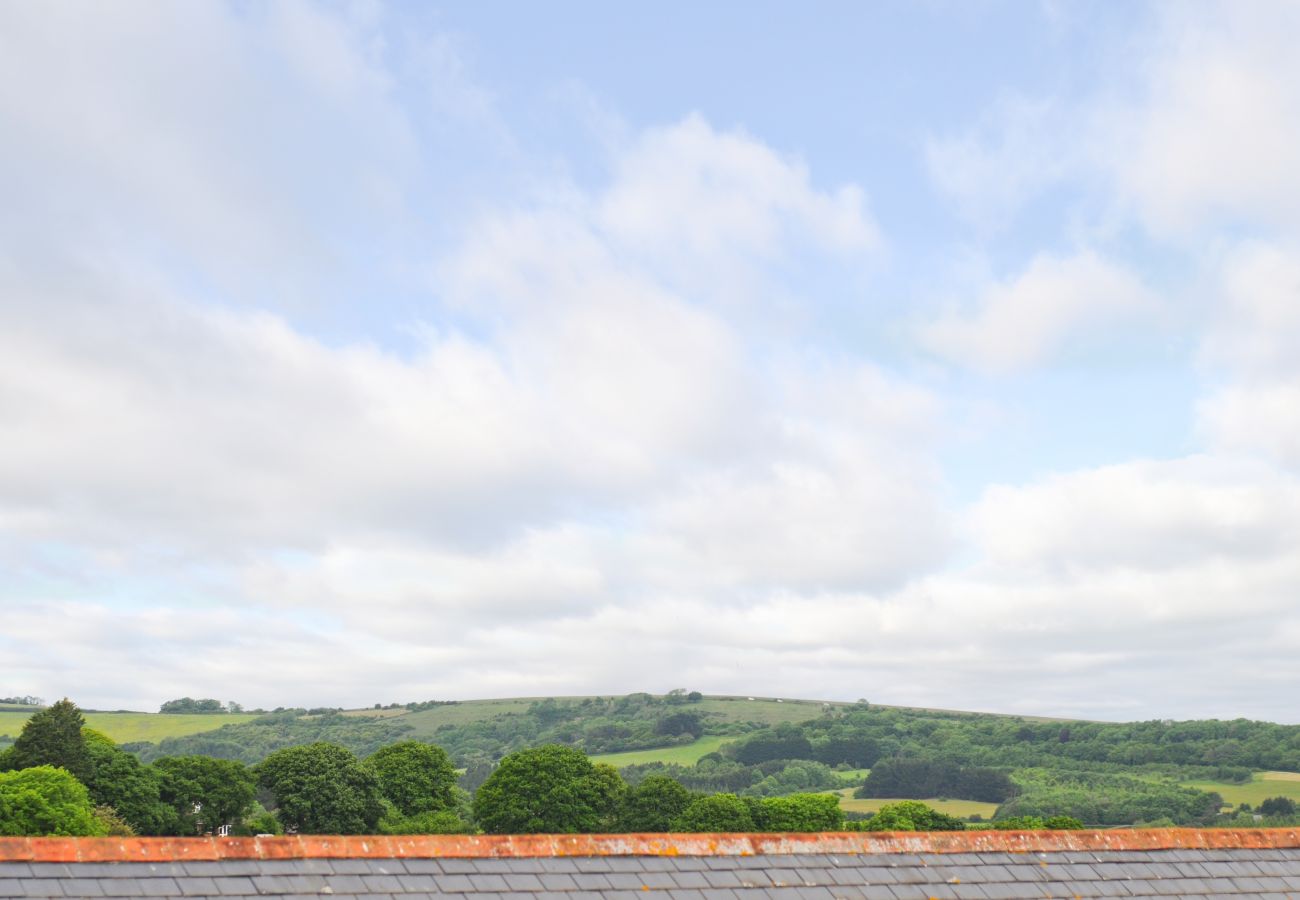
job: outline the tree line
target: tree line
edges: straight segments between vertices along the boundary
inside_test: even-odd
[[[79,709],[66,699],[33,715],[12,747],[0,754],[0,835],[190,835],[220,830],[236,834],[279,833],[556,833],[885,830],[960,829],[966,824],[916,803],[894,804],[866,822],[846,822],[835,794],[805,794],[761,798],[692,791],[670,777],[650,776],[630,785],[612,766],[596,763],[572,747],[551,744],[506,755],[472,795],[459,786],[450,756],[439,746],[408,740],[382,747],[363,759],[340,745],[320,742],[275,751],[257,765],[196,755],[160,758],[147,766],[86,725]]]

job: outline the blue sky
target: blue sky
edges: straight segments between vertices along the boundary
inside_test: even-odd
[[[621,5],[286,3],[0,5],[0,12],[0,450],[0,692],[72,696],[85,706],[146,708],[179,693],[267,706],[670,689],[793,695],[1101,718],[1251,716],[1290,721],[1300,624],[1300,365],[1300,157],[1300,15],[1289,4],[983,3]]]

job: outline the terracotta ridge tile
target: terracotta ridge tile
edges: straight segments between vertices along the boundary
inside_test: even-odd
[[[67,837],[0,837],[0,862],[150,861],[245,859],[456,857],[467,858],[662,855],[720,856],[831,853],[856,854],[1003,852],[1020,853],[1123,850],[1300,848],[1299,829],[1171,829],[1076,831],[860,832],[853,833],[529,835],[295,836],[228,838],[200,837],[71,838]]]

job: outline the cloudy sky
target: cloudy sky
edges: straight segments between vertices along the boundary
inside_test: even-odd
[[[0,694],[70,695],[84,706],[145,708],[186,693],[270,706],[692,689],[1114,719],[1247,716],[1294,722],[1300,665],[1300,53],[1300,6],[1254,3],[457,3],[3,3],[0,20]]]

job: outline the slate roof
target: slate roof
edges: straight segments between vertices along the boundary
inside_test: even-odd
[[[56,839],[0,839],[0,897],[250,897],[437,898],[441,900],[800,900],[942,898],[1221,897],[1300,898],[1300,833],[1293,831],[1164,830],[1136,832],[777,835],[662,835],[499,838]]]

